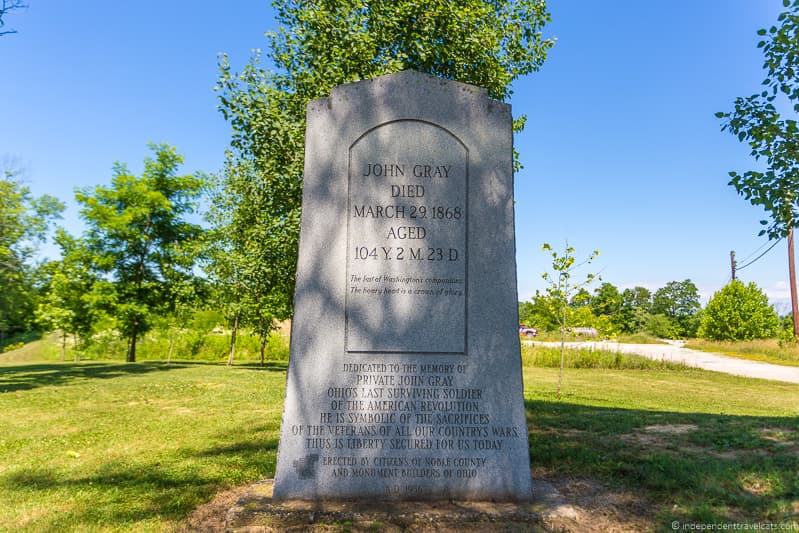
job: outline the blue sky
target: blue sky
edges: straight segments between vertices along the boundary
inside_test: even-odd
[[[763,75],[755,30],[773,24],[782,8],[779,0],[704,0],[584,2],[550,1],[553,20],[544,33],[558,39],[542,71],[517,81],[511,101],[515,115],[528,114],[528,128],[515,139],[525,167],[516,177],[517,253],[520,298],[527,298],[544,285],[539,275],[547,268],[547,256],[539,250],[543,241],[561,245],[567,238],[582,256],[597,248],[602,252],[595,265],[605,280],[623,287],[642,285],[655,289],[671,280],[692,279],[706,298],[729,280],[729,250],[736,250],[741,260],[766,240],[757,237],[762,211],[749,205],[727,185],[729,171],[752,168],[747,147],[721,131],[713,112],[731,109],[734,98],[757,91]],[[136,2],[30,0],[30,9],[8,16],[7,23],[20,33],[0,38],[0,158],[15,158],[26,170],[26,180],[35,193],[51,193],[68,202],[63,224],[74,233],[82,229],[73,197],[73,189],[108,182],[113,161],[125,161],[138,173],[149,141],[173,143],[186,156],[186,170],[218,171],[229,139],[229,129],[215,107],[216,54],[227,51],[235,67],[244,64],[252,49],[265,46],[263,32],[274,27],[273,12],[266,0],[242,0],[226,3],[145,0]],[[742,279],[760,284],[783,313],[788,295],[785,244],[740,273]]]

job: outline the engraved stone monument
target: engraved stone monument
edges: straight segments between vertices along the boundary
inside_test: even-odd
[[[513,201],[511,106],[488,98],[484,89],[411,71],[336,87],[329,96],[308,104],[302,219],[290,361],[274,491],[275,499],[347,499],[360,498],[525,501],[532,495],[519,347]]]

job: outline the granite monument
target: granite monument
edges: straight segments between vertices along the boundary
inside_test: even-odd
[[[519,346],[514,224],[511,106],[489,98],[484,89],[411,71],[335,87],[330,96],[308,104],[302,217],[290,360],[274,490],[275,499],[349,499],[360,498],[422,500],[445,499],[523,501],[531,499],[531,482]]]

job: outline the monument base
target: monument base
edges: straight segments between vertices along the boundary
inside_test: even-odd
[[[267,479],[239,490],[221,494],[214,502],[197,510],[188,521],[187,531],[286,531],[326,530],[346,525],[350,531],[454,531],[463,532],[495,530],[528,531],[540,531],[545,529],[547,521],[540,496],[528,503],[507,503],[452,501],[393,501],[380,500],[338,501],[272,500],[273,480]]]

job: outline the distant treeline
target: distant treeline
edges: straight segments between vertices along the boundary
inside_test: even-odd
[[[699,336],[715,340],[746,340],[758,338],[781,337],[792,340],[792,324],[790,316],[779,318],[763,292],[753,283],[732,282],[713,295],[707,306],[702,309],[697,286],[689,279],[681,281],[673,281],[654,291],[639,286],[622,290],[610,283],[604,282],[591,293],[583,288],[570,299],[567,310],[567,322],[570,327],[594,328],[601,336],[612,337],[622,334],[645,334],[660,338],[673,339]],[[522,324],[544,331],[558,331],[559,325],[556,313],[559,307],[546,295],[538,292],[531,300],[519,303],[519,317]]]

